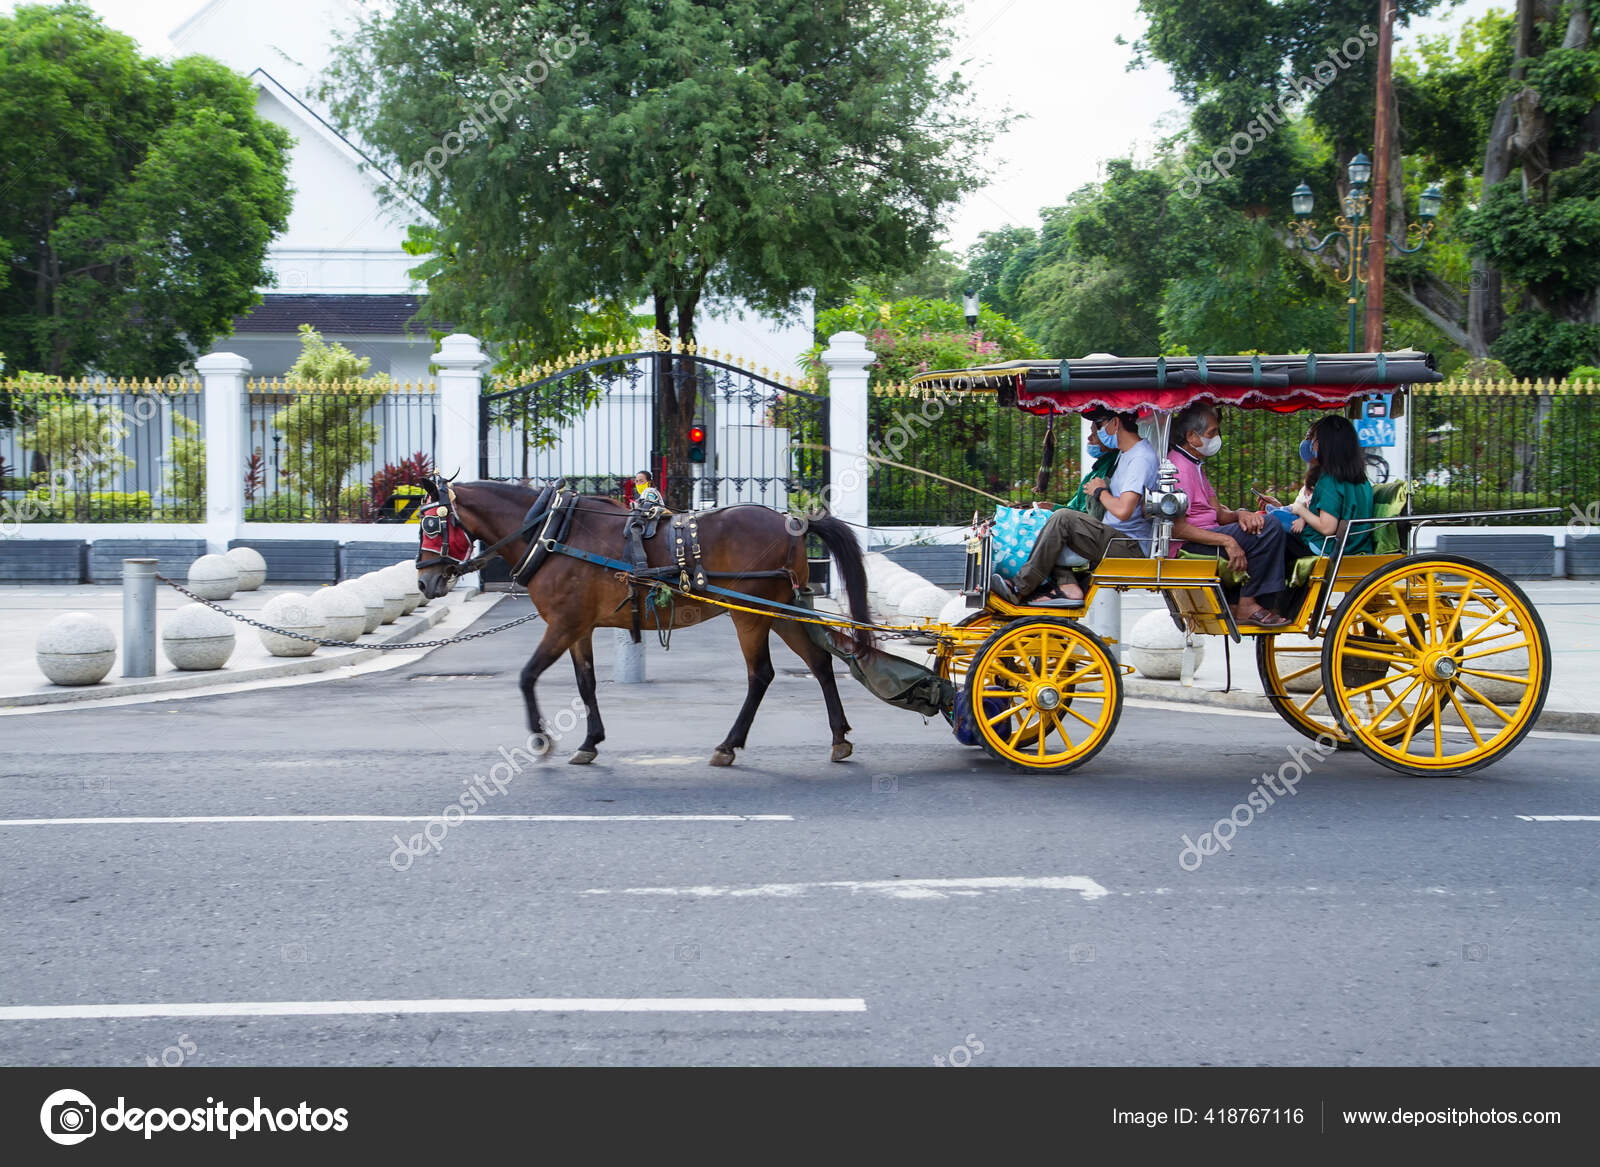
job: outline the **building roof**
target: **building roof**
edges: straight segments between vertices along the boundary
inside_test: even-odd
[[[445,330],[446,326],[436,321],[411,322],[420,307],[420,297],[410,294],[339,295],[323,294],[268,294],[263,295],[263,302],[249,313],[235,319],[234,332],[240,334],[295,334],[301,324],[309,324],[321,333],[333,335],[389,335],[422,334],[432,329]]]

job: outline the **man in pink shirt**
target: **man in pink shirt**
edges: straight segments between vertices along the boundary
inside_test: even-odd
[[[1215,407],[1198,401],[1178,413],[1173,420],[1170,457],[1176,468],[1179,488],[1189,495],[1188,513],[1174,523],[1170,554],[1177,555],[1187,542],[1192,550],[1218,549],[1237,575],[1249,574],[1241,588],[1241,599],[1233,606],[1236,624],[1275,628],[1289,622],[1282,616],[1261,605],[1285,589],[1286,530],[1260,512],[1222,508],[1204,471],[1203,460],[1216,454],[1221,446],[1219,418]]]

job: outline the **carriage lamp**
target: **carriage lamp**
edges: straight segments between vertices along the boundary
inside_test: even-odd
[[[1304,250],[1314,253],[1321,252],[1336,240],[1343,240],[1338,280],[1348,286],[1347,303],[1349,330],[1349,352],[1357,351],[1358,306],[1368,277],[1367,259],[1371,233],[1368,211],[1372,196],[1368,189],[1373,165],[1364,153],[1358,153],[1347,165],[1348,191],[1342,198],[1342,213],[1334,216],[1335,230],[1315,242],[1317,226],[1311,217],[1315,195],[1304,181],[1291,192],[1290,198],[1294,219],[1288,226]],[[1381,242],[1401,254],[1413,254],[1422,249],[1434,227],[1444,198],[1437,185],[1431,185],[1420,196],[1416,221],[1405,226],[1404,242],[1389,235]]]
[[[1145,491],[1143,507],[1144,514],[1149,518],[1166,521],[1175,521],[1187,513],[1189,502],[1187,493],[1178,489],[1164,489],[1158,486]]]

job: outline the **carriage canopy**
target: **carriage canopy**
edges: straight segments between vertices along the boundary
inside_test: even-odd
[[[1343,406],[1352,399],[1375,393],[1393,393],[1410,384],[1442,381],[1432,354],[1410,350],[1384,353],[1296,354],[1292,355],[1089,358],[1074,360],[1022,360],[960,370],[929,371],[912,379],[913,387],[932,392],[993,392],[1002,403],[1034,414],[1073,413],[1098,408],[1126,411],[1178,409],[1196,400],[1282,412]]]

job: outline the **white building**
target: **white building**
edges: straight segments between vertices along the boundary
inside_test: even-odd
[[[433,347],[426,326],[407,325],[417,311],[423,288],[406,274],[418,261],[403,250],[407,224],[426,217],[419,206],[408,220],[403,205],[386,207],[379,196],[382,173],[358,145],[336,131],[316,95],[322,73],[329,63],[336,34],[354,27],[365,7],[354,0],[211,0],[169,34],[177,55],[201,54],[217,59],[256,82],[258,113],[294,136],[289,175],[295,194],[287,229],[270,247],[268,264],[277,275],[276,287],[262,288],[263,304],[237,322],[235,334],[213,346],[247,356],[258,376],[284,373],[298,354],[297,326],[305,322],[372,361],[372,368],[408,381],[425,377]],[[697,331],[702,344],[738,354],[786,374],[798,374],[797,356],[813,341],[810,303],[795,323],[778,322],[729,306],[703,306]]]

